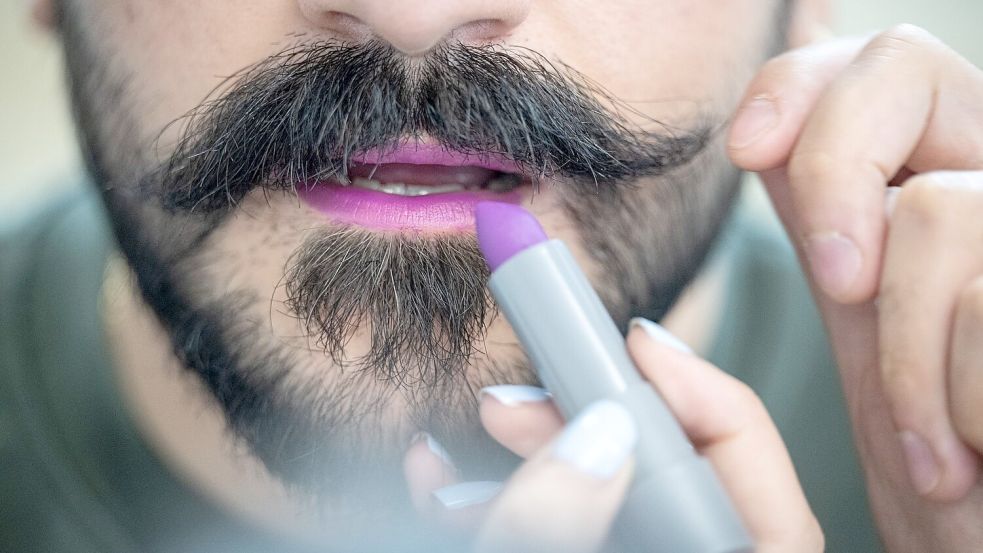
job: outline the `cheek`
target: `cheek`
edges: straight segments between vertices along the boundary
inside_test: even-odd
[[[129,100],[138,115],[146,139],[155,139],[163,128],[160,144],[166,147],[177,139],[181,127],[170,123],[198,106],[206,98],[222,92],[236,74],[263,59],[296,44],[313,31],[298,14],[297,2],[274,2],[255,0],[170,0],[163,2],[139,0],[100,3],[99,11],[87,8],[83,11],[89,16],[84,29],[109,62],[113,73],[127,76]]]
[[[627,101],[647,115],[665,121],[680,121],[694,114],[704,115],[709,110],[729,113],[758,65],[766,56],[781,33],[777,23],[781,0],[664,0],[620,1],[611,2],[577,1],[544,8],[531,16],[529,22],[514,38],[523,45],[558,59],[580,71],[618,97]]]

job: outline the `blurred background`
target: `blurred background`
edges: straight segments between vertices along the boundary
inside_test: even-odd
[[[59,49],[54,39],[33,26],[28,14],[28,0],[7,0],[0,3],[0,212],[38,200],[78,174],[79,160],[63,85]],[[983,18],[983,0],[834,0],[836,7],[835,32],[840,33],[860,33],[883,28],[902,22],[916,23],[934,33],[978,65],[983,67],[983,40],[979,28]]]

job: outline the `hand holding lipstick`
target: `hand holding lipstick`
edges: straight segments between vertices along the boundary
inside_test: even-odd
[[[538,551],[589,552],[601,550],[624,497],[633,467],[632,450],[638,427],[646,421],[635,421],[617,404],[602,400],[588,408],[566,426],[551,398],[540,389],[518,386],[496,386],[482,393],[481,418],[490,435],[527,461],[501,489],[494,483],[459,483],[454,480],[450,462],[435,444],[418,443],[407,454],[407,477],[414,499],[424,512],[444,522],[469,526],[476,532],[476,551]],[[643,376],[655,385],[694,444],[711,461],[761,552],[821,551],[824,544],[821,531],[803,495],[783,442],[760,401],[748,387],[689,352],[663,328],[641,320],[628,335],[628,350]],[[432,509],[434,496],[445,507]],[[762,486],[762,474],[768,475],[768,486]]]

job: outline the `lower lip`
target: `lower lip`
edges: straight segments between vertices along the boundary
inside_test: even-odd
[[[521,193],[516,190],[505,192],[475,191],[443,193],[421,196],[401,196],[353,186],[346,186],[336,183],[319,183],[309,187],[298,185],[298,195],[305,203],[336,221],[381,230],[460,231],[473,231],[475,227],[475,207],[479,202],[491,200],[518,204],[521,200]]]

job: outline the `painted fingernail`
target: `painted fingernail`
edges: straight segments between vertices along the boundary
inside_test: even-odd
[[[631,455],[637,441],[637,429],[631,416],[623,406],[611,400],[600,400],[591,405],[573,420],[564,430],[554,445],[553,456],[557,459],[567,463],[582,472],[600,479],[608,479],[615,475]]]
[[[442,445],[428,433],[424,432],[420,432],[414,440],[414,443],[424,440],[430,452],[432,453],[448,466],[453,468],[454,464],[450,455]]]
[[[447,509],[452,510],[459,509],[487,502],[498,494],[502,487],[502,483],[495,481],[472,481],[459,483],[434,490],[431,495]]]
[[[933,451],[926,441],[911,431],[901,431],[899,435],[912,483],[918,493],[925,495],[936,489],[941,477],[940,470]]]
[[[767,96],[759,96],[754,98],[739,111],[732,126],[729,145],[733,149],[739,149],[747,147],[757,141],[769,131],[776,126],[779,120],[779,116],[774,98]]]
[[[546,401],[552,397],[548,391],[539,387],[524,385],[497,385],[481,388],[480,395],[490,395],[504,405],[511,407],[521,404]]]
[[[672,348],[680,352],[688,354],[694,354],[694,351],[685,343],[662,326],[650,320],[641,317],[637,317],[630,320],[630,327],[639,327],[644,330],[646,334],[649,338]]]
[[[850,239],[837,232],[823,232],[814,234],[807,238],[804,248],[813,276],[820,287],[829,295],[835,298],[841,296],[848,291],[859,275],[862,263],[862,255],[856,244]]]

